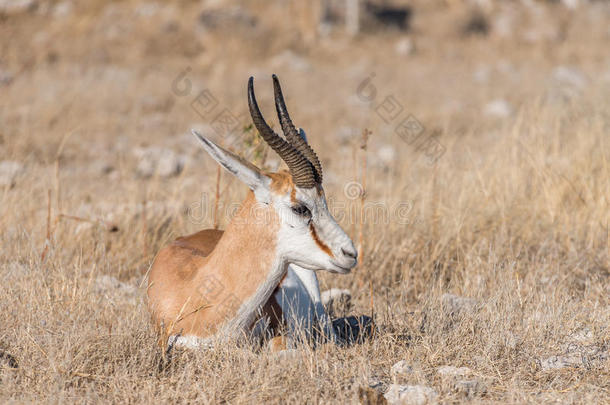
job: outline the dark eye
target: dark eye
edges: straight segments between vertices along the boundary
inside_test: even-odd
[[[301,205],[292,206],[291,208],[294,213],[300,216],[305,217],[311,217],[311,212],[305,205],[299,204]]]

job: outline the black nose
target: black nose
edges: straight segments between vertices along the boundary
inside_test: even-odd
[[[341,248],[341,250],[342,254],[350,258],[355,259],[357,258],[357,252],[353,251],[349,251],[343,248]]]

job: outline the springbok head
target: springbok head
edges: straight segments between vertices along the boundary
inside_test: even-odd
[[[285,139],[276,134],[266,122],[258,106],[253,89],[253,77],[248,80],[248,104],[253,123],[264,140],[281,158],[286,164],[289,170],[276,173],[265,173],[257,167],[193,131],[203,144],[204,148],[218,163],[244,183],[253,191],[257,204],[274,211],[279,221],[279,228],[277,232],[277,253],[285,262],[294,264],[310,270],[325,270],[338,273],[348,273],[357,263],[357,253],[351,240],[335,220],[328,209],[322,184],[322,167],[316,154],[307,142],[304,133],[295,128],[287,111],[277,75],[273,75],[274,93],[277,112]]]

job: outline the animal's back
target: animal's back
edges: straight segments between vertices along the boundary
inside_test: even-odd
[[[191,291],[194,287],[190,282],[196,274],[198,269],[205,263],[207,257],[213,250],[224,233],[222,230],[206,229],[191,235],[178,238],[160,250],[156,257],[149,273],[148,292],[148,303],[155,322],[160,327],[168,328],[178,319],[179,313],[190,310],[186,307],[196,307],[197,303],[191,302],[186,306],[183,298],[197,296]]]

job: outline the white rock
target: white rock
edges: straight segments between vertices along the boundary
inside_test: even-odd
[[[91,230],[94,226],[92,223],[88,222],[79,222],[75,229],[75,234],[77,235],[81,235]]]
[[[563,66],[558,66],[551,72],[552,79],[562,85],[566,85],[578,89],[582,89],[587,85],[588,81],[587,77],[582,71],[578,69],[573,67]]]
[[[549,371],[561,369],[569,367],[578,367],[582,365],[582,360],[580,355],[572,353],[572,354],[564,356],[551,356],[547,358],[540,360],[540,364],[543,371]]]
[[[102,294],[110,294],[112,295],[117,293],[121,295],[129,296],[133,296],[138,292],[136,287],[120,281],[114,277],[109,275],[103,275],[98,277],[95,281],[94,288],[95,291]]]
[[[491,101],[486,104],[483,111],[485,115],[494,117],[499,118],[505,118],[509,116],[513,113],[513,109],[511,105],[507,101],[503,99],[496,99]]]
[[[472,378],[473,370],[467,367],[443,366],[437,368],[437,374],[439,374],[444,385],[452,390],[462,394],[468,397],[472,397],[479,394],[486,392],[487,388],[484,382],[477,378]]]
[[[141,177],[150,177],[154,175],[158,175],[165,178],[177,175],[181,172],[186,163],[187,159],[185,155],[179,154],[170,149],[166,149],[155,147],[151,147],[147,148],[137,148],[134,150],[134,154],[138,160],[136,171]]]
[[[386,144],[387,145],[382,145],[377,151],[376,155],[380,162],[386,165],[389,165],[393,163],[396,157],[396,150],[392,145]]]
[[[394,377],[398,377],[405,376],[409,375],[413,373],[413,369],[405,360],[401,360],[394,364],[391,368],[391,375]]]
[[[413,54],[415,50],[415,47],[412,39],[408,37],[404,38],[397,41],[394,48],[396,53],[399,55],[407,56]]]
[[[455,390],[461,393],[467,397],[472,397],[483,394],[487,391],[487,387],[485,383],[478,379],[471,379],[469,380],[462,380],[455,382],[454,387]]]
[[[275,68],[287,68],[295,71],[304,72],[310,71],[312,67],[311,63],[304,57],[297,54],[290,50],[286,50],[271,58],[270,65]]]
[[[335,135],[338,140],[340,144],[345,145],[349,144],[353,140],[357,138],[360,132],[357,128],[342,126],[335,133]],[[609,74],[610,76],[610,71]]]
[[[11,83],[13,81],[14,77],[12,73],[8,71],[4,70],[3,71],[0,67],[0,85],[7,85]]]
[[[577,368],[581,367],[592,368],[603,367],[606,362],[610,359],[610,353],[607,346],[589,345],[583,345],[576,343],[569,343],[564,346],[564,353],[560,355],[556,355],[540,359],[539,363],[543,371],[551,371],[571,367]]]
[[[138,5],[135,9],[135,14],[139,16],[140,17],[144,17],[146,18],[154,16],[158,13],[160,9],[160,5],[157,3],[146,3]]]
[[[346,289],[331,288],[331,289],[321,292],[321,299],[324,306],[331,306],[337,302],[344,302],[348,305],[351,301],[351,294],[350,290]]]
[[[1,162],[0,163],[0,187],[5,186],[11,186],[15,181],[18,176],[24,171],[24,167],[22,163],[15,161],[6,160]]]
[[[576,9],[581,5],[581,1],[579,0],[561,0],[561,3],[567,8],[572,9]]]
[[[491,70],[489,66],[487,65],[481,65],[476,68],[473,74],[473,78],[475,82],[482,83],[488,83],[491,75]]]
[[[593,333],[590,328],[586,327],[579,329],[571,333],[569,337],[572,342],[583,343],[591,343],[594,337]]]
[[[291,362],[296,361],[301,359],[302,357],[298,349],[285,349],[272,354],[273,355],[271,357],[275,360],[283,362]]]
[[[384,396],[389,403],[393,405],[423,405],[435,403],[438,395],[435,390],[429,387],[420,385],[405,385],[391,384],[388,390]]]
[[[0,0],[0,14],[3,13],[8,15],[21,13],[34,10],[37,7],[38,3],[36,0]]]
[[[114,166],[106,159],[101,158],[97,159],[89,164],[88,167],[95,175],[101,175],[99,174],[105,175],[109,174],[115,170]]]
[[[516,19],[513,11],[504,10],[498,14],[498,15],[492,22],[492,29],[495,34],[502,38],[507,38],[512,36],[514,32],[515,21]]]
[[[462,314],[468,312],[472,312],[476,308],[477,302],[475,299],[462,297],[451,294],[444,294],[441,298],[445,311],[451,314]]]
[[[518,335],[511,332],[508,332],[504,337],[505,344],[509,349],[514,350],[516,349],[518,345],[521,341],[521,337]]]
[[[437,369],[437,373],[442,376],[450,377],[461,376],[466,376],[472,374],[472,370],[470,368],[466,367],[459,367],[459,368],[452,366],[442,366]]]
[[[160,156],[157,162],[157,173],[162,177],[168,177],[173,176],[179,174],[182,170],[184,163],[183,159],[179,156],[172,152],[168,153],[165,153]]]
[[[69,1],[62,1],[54,6],[53,9],[53,16],[55,17],[59,17],[59,18],[68,16],[68,15],[72,14],[73,8],[73,3]]]

